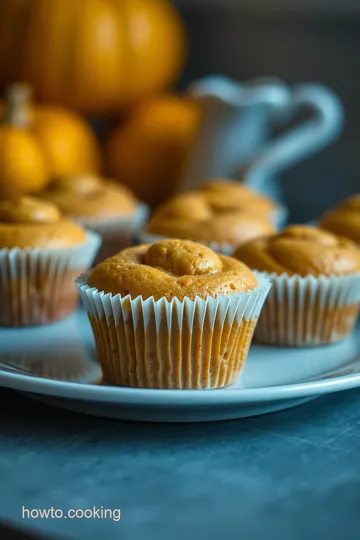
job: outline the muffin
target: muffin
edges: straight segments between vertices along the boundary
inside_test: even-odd
[[[276,233],[276,228],[269,217],[275,206],[272,202],[251,192],[245,188],[233,182],[212,182],[205,185],[202,190],[182,194],[170,200],[155,211],[146,227],[141,239],[144,242],[154,241],[162,237],[188,239],[202,243],[222,253],[231,254],[236,246],[257,237]],[[247,194],[242,199],[240,193]]]
[[[132,243],[136,234],[146,221],[148,214],[146,205],[142,204],[124,187],[110,180],[91,175],[69,175],[54,179],[49,188],[42,193],[42,198],[56,204],[63,214],[74,219],[80,223],[87,229],[95,232],[101,235],[103,240],[102,245],[97,257],[96,262],[100,261]]]
[[[199,191],[214,211],[219,213],[224,212],[239,211],[252,213],[258,216],[262,216],[271,221],[276,226],[282,226],[283,210],[273,200],[253,190],[237,181],[222,179],[212,180],[205,183]]]
[[[353,242],[317,228],[308,226],[293,225],[286,228],[279,234],[269,237],[256,239],[242,246],[235,252],[234,256],[272,281],[272,288],[259,320],[254,339],[258,342],[276,345],[309,346],[336,342],[346,337],[354,327],[358,313],[360,298],[360,251]]]
[[[260,311],[270,287],[269,281],[262,277],[258,279],[254,273],[242,263],[230,257],[217,254],[207,247],[191,241],[175,239],[166,239],[153,244],[138,246],[126,249],[95,267],[89,275],[80,276],[77,284],[94,333],[98,356],[106,382],[121,386],[175,389],[196,389],[217,388],[229,385],[236,381],[245,361]]]
[[[323,229],[347,238],[351,240],[360,246],[360,193],[345,200],[336,208],[326,213],[319,221],[319,226]]]
[[[62,216],[55,205],[32,197],[23,197],[16,200],[0,202],[0,326],[15,326],[38,325],[60,320],[72,313],[77,306],[78,294],[74,282],[77,275],[89,267],[100,245],[100,237],[94,233],[88,233],[78,224]]]

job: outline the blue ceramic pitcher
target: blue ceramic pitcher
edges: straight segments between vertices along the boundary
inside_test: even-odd
[[[228,178],[240,178],[248,185],[275,198],[280,203],[284,203],[278,181],[279,173],[318,152],[337,138],[343,126],[343,111],[341,103],[331,90],[318,84],[299,84],[291,88],[283,82],[276,79],[263,79],[245,84],[241,84],[223,76],[213,76],[197,81],[189,87],[189,93],[199,101],[203,114],[202,122],[191,153],[184,180],[184,189],[193,189],[201,185],[206,179],[217,177]],[[298,113],[307,113],[306,119],[277,138],[271,138],[272,129],[288,124]]]

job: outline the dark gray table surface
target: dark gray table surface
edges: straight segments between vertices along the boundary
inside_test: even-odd
[[[83,416],[62,411],[28,400],[14,392],[1,389],[0,448],[0,518],[11,519],[28,528],[80,539],[111,538],[145,540],[242,538],[246,540],[268,538],[280,540],[360,538],[360,390],[328,396],[291,410],[250,419],[214,423],[173,425],[134,423]],[[101,507],[121,509],[121,521],[93,519],[73,520],[65,519],[21,520],[21,506],[31,509],[55,507],[60,509]]]

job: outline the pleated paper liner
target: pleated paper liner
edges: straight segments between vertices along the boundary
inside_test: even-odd
[[[17,326],[38,325],[53,322],[64,318],[74,311],[78,302],[78,295],[74,282],[79,273],[87,270],[91,265],[101,243],[101,239],[96,233],[88,232],[85,243],[68,249],[34,249],[30,248],[22,249],[0,249],[0,326]]]
[[[345,338],[354,328],[359,311],[360,299],[360,273],[338,277],[314,276],[301,277],[297,275],[291,276],[284,274],[280,275],[263,272],[263,276],[271,280],[272,286],[266,302],[262,311],[254,336],[254,341],[265,344],[285,346],[309,346],[322,345],[339,341]]]
[[[140,297],[133,299],[129,296],[105,294],[87,285],[87,275],[78,277],[77,284],[81,298],[90,320],[95,338],[98,357],[101,364],[105,380],[112,384],[123,386],[146,388],[191,389],[219,388],[234,383],[242,370],[248,351],[259,315],[270,287],[270,281],[260,276],[258,287],[252,291],[214,298],[192,300],[187,298],[182,301],[175,299],[169,301],[162,299],[155,301],[152,297],[145,300]]]

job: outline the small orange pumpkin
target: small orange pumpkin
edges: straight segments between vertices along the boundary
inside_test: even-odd
[[[0,119],[2,123],[0,127],[0,195],[4,197],[9,194],[21,192],[35,192],[44,188],[52,176],[89,172],[98,173],[101,168],[101,157],[99,145],[92,131],[80,117],[63,109],[47,106],[32,106],[30,102],[31,89],[23,83],[9,87],[5,103],[0,103]]]
[[[106,145],[106,152],[108,171],[111,177],[115,178],[134,192],[137,197],[154,207],[176,193],[180,186],[182,173],[192,141],[199,123],[200,112],[196,103],[190,98],[172,95],[168,95],[147,102],[137,108],[124,124],[120,125],[110,136]]]
[[[5,86],[18,80],[24,80],[32,84],[37,100],[56,103],[88,113],[104,113],[117,111],[145,96],[157,93],[176,79],[183,64],[185,49],[184,29],[174,6],[167,0],[0,0],[0,86]]]

